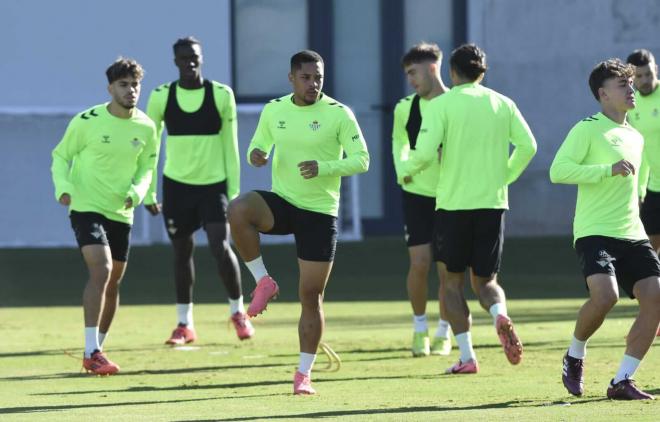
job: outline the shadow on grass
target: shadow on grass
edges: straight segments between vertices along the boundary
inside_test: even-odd
[[[451,412],[500,409],[523,407],[543,407],[556,405],[559,406],[583,404],[603,401],[608,399],[600,398],[595,399],[588,399],[569,403],[562,401],[540,403],[539,401],[531,400],[510,401],[499,403],[494,403],[479,405],[458,407],[448,406],[421,406],[401,407],[382,409],[366,409],[344,410],[328,411],[280,415],[269,416],[263,415],[257,415],[244,417],[221,419],[214,419],[220,421],[245,421],[259,419],[283,419],[306,418],[341,417],[348,416],[371,415],[401,414],[431,412]],[[183,419],[176,422],[192,422],[192,420]],[[210,422],[210,420],[206,421],[195,420],[199,422]]]
[[[121,402],[109,403],[98,403],[82,404],[60,405],[32,406],[25,406],[9,408],[0,408],[0,414],[34,413],[63,411],[76,409],[95,408],[102,408],[122,406],[129,406],[152,405],[204,401],[215,400],[215,398],[200,398],[196,399],[187,399],[160,401]]]

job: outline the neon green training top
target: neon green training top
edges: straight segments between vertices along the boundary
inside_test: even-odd
[[[404,168],[404,164],[410,157],[414,156],[417,152],[416,146],[412,149],[408,133],[406,127],[415,95],[411,95],[404,98],[397,103],[394,112],[394,119],[392,137],[392,145],[393,159],[398,183],[404,191],[419,195],[430,197],[435,197],[440,165],[439,160],[435,160],[424,170],[414,177],[410,183],[404,184],[403,179],[407,175]],[[420,112],[423,113],[430,101],[420,97],[419,102]],[[438,156],[436,151],[435,158]]]
[[[639,216],[638,197],[638,171],[626,177],[619,175],[612,177],[612,165],[624,158],[638,170],[641,163],[644,140],[639,132],[627,124],[618,124],[600,112],[577,123],[571,130],[558,151],[550,169],[550,178],[553,183],[578,184],[578,189],[574,223],[574,241],[585,236],[598,235],[622,239],[641,240],[647,238]]]
[[[299,106],[293,103],[293,95],[290,94],[267,103],[260,116],[259,122],[247,152],[248,164],[251,151],[257,148],[269,154],[274,146],[272,165],[272,191],[298,208],[334,216],[338,216],[341,177],[367,172],[369,163],[369,156],[366,143],[353,113],[348,107],[323,94],[315,104],[307,106]],[[318,161],[318,177],[304,179],[298,167],[300,162],[314,160]]]
[[[210,135],[168,135],[166,139],[166,152],[163,173],[169,178],[182,183],[194,185],[206,185],[227,180],[227,193],[229,200],[237,197],[240,191],[240,163],[237,132],[236,106],[233,92],[230,87],[212,80],[214,103],[221,117],[222,126],[218,134]],[[155,88],[150,95],[146,112],[156,124],[159,140],[165,126],[164,116],[168,98],[170,83]],[[205,94],[205,88],[189,89],[182,88],[176,84],[176,100],[180,108],[187,113],[192,113],[201,108]],[[157,203],[157,177],[154,177],[145,204]]]
[[[62,139],[53,151],[51,171],[57,200],[66,192],[71,198],[70,210],[81,212],[97,212],[111,220],[131,224],[133,220],[133,210],[144,198],[151,182],[154,165],[157,161],[158,142],[156,136],[156,129],[151,119],[144,113],[138,109],[132,118],[125,119],[116,117],[108,112],[107,103],[98,105],[76,115],[70,122]],[[125,209],[125,201],[129,196],[133,202],[133,208]]]
[[[640,196],[645,197],[647,187],[654,192],[660,192],[660,89],[656,88],[652,93],[647,96],[641,95],[638,90],[635,94],[636,107],[628,113],[628,122],[644,136],[644,150],[642,162],[639,172]]]
[[[536,144],[533,134],[513,101],[492,90],[474,82],[453,87],[450,91],[431,100],[422,117],[422,125],[417,143],[417,154],[408,161],[406,169],[413,177],[436,160],[438,147],[442,146],[442,153],[436,193],[436,209],[451,210],[489,209],[508,209],[508,185],[516,180],[527,166],[536,152]],[[509,153],[510,143],[515,146],[513,153]]]

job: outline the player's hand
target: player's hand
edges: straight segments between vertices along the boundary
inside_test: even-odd
[[[612,165],[612,176],[621,175],[625,177],[631,174],[635,175],[635,169],[633,165],[628,161],[623,159],[618,162]]]
[[[304,161],[297,164],[299,168],[301,176],[306,179],[310,179],[318,176],[318,161]]]
[[[149,213],[153,216],[154,216],[158,215],[161,211],[162,207],[160,203],[155,203],[153,204],[145,205],[145,207]]]
[[[125,203],[125,209],[129,209],[133,207],[133,202],[132,198],[128,197],[125,200],[124,205]]]
[[[69,206],[71,202],[71,198],[69,194],[68,193],[64,193],[60,196],[59,201],[60,205]]]
[[[412,176],[406,175],[408,176],[404,176],[403,180],[403,184],[407,184],[411,183],[413,179]]]
[[[256,148],[251,151],[250,156],[250,162],[253,166],[257,167],[261,167],[267,164],[268,160],[266,152],[263,151]]]

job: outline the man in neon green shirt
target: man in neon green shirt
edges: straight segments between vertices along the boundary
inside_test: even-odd
[[[641,210],[641,218],[652,245],[657,253],[660,249],[660,92],[657,77],[658,68],[653,55],[650,51],[643,49],[633,51],[628,57],[626,62],[635,66],[635,75],[633,83],[636,90],[635,94],[636,104],[635,109],[629,113],[628,118],[630,125],[636,128],[644,137],[644,152],[639,177],[640,198],[643,200]]]
[[[251,318],[264,311],[269,300],[276,296],[279,290],[277,283],[269,276],[261,257],[259,233],[279,235],[293,233],[296,241],[300,277],[299,292],[302,308],[299,324],[300,364],[294,376],[293,394],[315,394],[311,384],[311,371],[324,327],[324,318],[322,306],[324,290],[330,274],[335,253],[341,177],[365,172],[368,168],[369,157],[365,141],[353,113],[344,105],[322,93],[324,67],[323,58],[317,53],[307,49],[292,56],[289,77],[294,92],[272,101],[263,108],[257,128],[247,152],[248,161],[252,166],[261,167],[268,163],[272,148],[272,191],[253,191],[239,197],[230,204],[228,214],[233,238],[240,255],[257,283],[248,311]]]
[[[435,206],[435,194],[438,181],[439,161],[435,160],[431,165],[414,178],[403,174],[406,161],[416,153],[416,143],[422,121],[422,114],[432,99],[448,91],[440,76],[440,68],[442,53],[436,44],[421,43],[412,47],[403,57],[402,65],[408,81],[417,94],[407,96],[398,102],[395,108],[392,141],[393,158],[398,182],[402,190],[402,197],[405,237],[409,252],[410,264],[406,282],[408,294],[414,313],[413,318],[414,330],[412,348],[412,356],[448,355],[451,350],[449,323],[443,317],[443,308],[439,304],[440,318],[432,344],[429,339],[426,311],[428,276],[432,260],[431,242],[433,233]]]
[[[508,185],[516,180],[536,153],[536,142],[526,122],[512,100],[480,84],[487,68],[485,53],[474,44],[465,44],[454,50],[450,60],[450,73],[454,87],[450,91],[432,100],[422,118],[422,124],[417,142],[417,153],[408,162],[404,173],[413,177],[435,160],[436,152],[441,147],[441,157],[436,196],[436,222],[434,240],[434,256],[441,274],[441,295],[444,299],[445,312],[453,330],[461,355],[458,363],[446,370],[449,374],[478,372],[477,360],[473,349],[470,330],[471,318],[463,293],[464,273],[468,266],[471,270],[472,286],[483,308],[492,315],[495,327],[507,358],[511,364],[518,364],[522,357],[522,345],[508,316],[504,292],[497,282],[503,244],[504,212],[508,207]],[[513,153],[509,153],[510,143],[515,146]]]
[[[238,261],[228,242],[229,229],[226,217],[227,202],[239,194],[240,172],[237,133],[236,106],[231,87],[202,77],[201,68],[203,61],[200,41],[192,37],[178,39],[173,47],[175,64],[179,71],[179,80],[155,88],[149,99],[147,113],[155,122],[160,136],[165,126],[167,131],[165,162],[163,174],[163,213],[165,225],[174,250],[177,324],[166,344],[177,345],[193,342],[197,337],[193,322],[194,244],[194,232],[203,227],[207,235],[209,248],[216,262],[218,274],[229,295],[230,318],[240,340],[252,338],[254,330],[244,310]],[[144,203],[153,216],[161,211],[156,196],[156,176]]]
[[[550,177],[553,183],[577,184],[578,190],[574,222],[574,245],[580,261],[590,297],[580,309],[571,343],[563,361],[562,380],[569,393],[579,396],[584,392],[583,370],[587,341],[602,324],[607,314],[618,300],[618,284],[631,298],[636,297],[640,305],[640,311],[626,339],[627,345],[623,360],[607,391],[608,398],[627,400],[650,399],[654,397],[636,388],[632,378],[637,368],[653,342],[660,319],[660,263],[646,235],[639,216],[638,197],[638,179],[645,139],[626,122],[627,112],[635,107],[634,91],[632,86],[633,68],[616,58],[599,63],[592,71],[589,80],[591,90],[603,111],[578,122],[571,130],[557,153],[550,169]]]
[[[111,102],[98,105],[78,114],[71,120],[63,137],[52,153],[52,173],[56,200],[69,208],[71,224],[89,274],[89,279],[84,289],[83,300],[85,327],[85,346],[83,368],[94,374],[107,375],[117,373],[120,367],[108,359],[103,352],[103,344],[119,304],[119,285],[124,273],[128,259],[133,210],[144,198],[151,181],[153,168],[157,160],[156,128],[148,116],[136,108],[139,97],[143,71],[141,66],[133,60],[120,58],[107,69],[106,73]]]

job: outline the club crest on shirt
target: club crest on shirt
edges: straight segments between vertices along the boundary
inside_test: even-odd
[[[652,116],[654,117],[658,117],[659,112],[657,108],[654,108],[652,112]]]
[[[103,138],[101,142],[104,143],[110,143],[109,136],[105,135],[103,135],[102,138]]]
[[[141,144],[140,140],[136,138],[134,138],[131,142],[132,146],[136,148],[140,146]]]
[[[313,131],[315,131],[319,130],[321,126],[319,122],[316,120],[309,124],[309,126]]]

